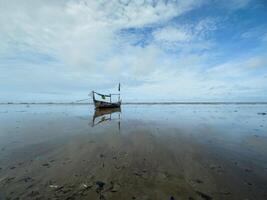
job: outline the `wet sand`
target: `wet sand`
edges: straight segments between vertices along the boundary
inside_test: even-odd
[[[115,112],[103,115],[94,113],[94,107],[83,105],[32,105],[28,107],[24,105],[0,105],[0,199],[97,199],[116,200],[120,199],[153,200],[176,200],[245,199],[267,200],[267,122],[267,105],[126,105],[122,107],[121,112]]]

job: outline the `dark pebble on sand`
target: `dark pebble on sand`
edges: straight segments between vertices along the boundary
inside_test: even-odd
[[[37,191],[33,191],[26,196],[31,197],[35,197],[39,195],[40,193]]]
[[[65,189],[67,190],[62,190],[62,193],[65,194],[72,191],[71,189]]]
[[[69,196],[71,197],[67,197],[66,200],[75,200],[75,197],[73,196]]]
[[[27,178],[23,178],[22,181],[27,182],[32,181],[34,180],[30,177],[25,177]]]
[[[245,169],[245,172],[253,172],[253,170],[249,169]]]
[[[10,183],[11,181],[15,179],[15,177],[9,177],[6,179],[6,183]]]
[[[134,175],[141,177],[143,175],[141,173],[135,172]]]
[[[46,164],[42,164],[42,166],[49,167],[50,166],[49,163],[44,163]]]
[[[252,186],[252,183],[248,182],[246,182],[247,185]]]
[[[203,181],[199,179],[196,179],[195,182],[200,184],[204,182]]]
[[[104,182],[100,181],[96,181],[96,183],[95,183],[98,187],[98,189],[102,190],[105,184]]]
[[[208,200],[213,200],[211,199],[213,198],[208,195],[202,192],[198,191],[195,192],[203,199]]]

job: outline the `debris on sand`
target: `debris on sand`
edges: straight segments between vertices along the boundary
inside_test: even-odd
[[[48,186],[51,188],[57,189],[58,187],[58,185],[52,185],[52,184]]]
[[[86,196],[87,189],[88,190],[94,185],[90,185],[83,183],[82,185],[81,183],[79,194],[82,196]]]
[[[85,183],[81,184],[81,186],[82,190],[86,190],[91,188],[93,185],[94,184],[86,184]]]

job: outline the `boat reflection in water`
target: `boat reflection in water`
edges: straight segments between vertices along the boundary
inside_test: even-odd
[[[121,108],[119,107],[117,108],[109,108],[95,109],[95,112],[93,117],[92,126],[93,127],[100,124],[108,121],[112,121],[113,120],[118,121],[118,127],[120,131],[120,122]]]

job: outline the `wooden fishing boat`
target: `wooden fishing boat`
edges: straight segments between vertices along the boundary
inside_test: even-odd
[[[103,94],[93,91],[92,92],[92,96],[94,104],[96,109],[107,108],[120,108],[121,104],[120,93],[116,94]],[[112,101],[112,96],[118,96],[118,100],[116,102]],[[97,94],[101,99],[102,100],[96,99],[96,97]],[[120,85],[119,83],[118,91],[120,92]]]

